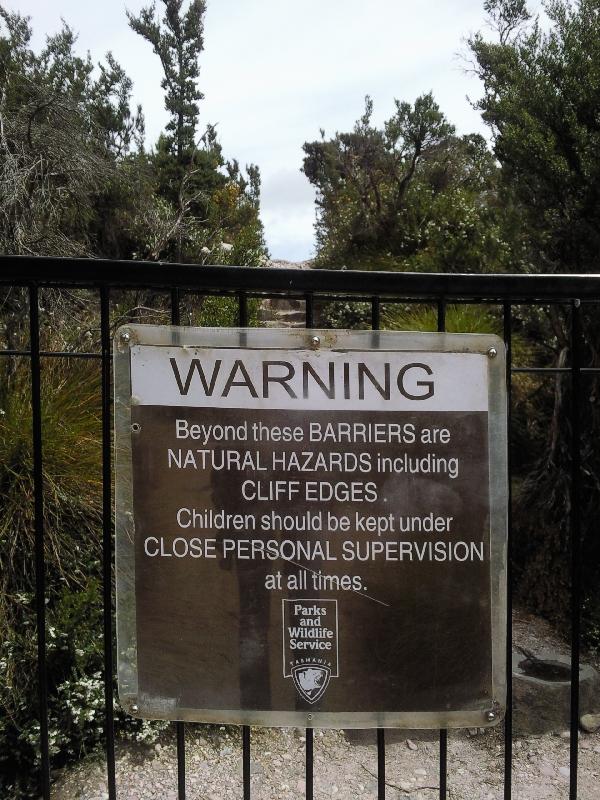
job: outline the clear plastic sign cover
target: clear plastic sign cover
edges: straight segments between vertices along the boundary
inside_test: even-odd
[[[120,701],[129,712],[140,717],[245,724],[352,727],[432,727],[483,726],[500,721],[505,708],[506,420],[504,343],[487,335],[328,331],[208,329],[131,325],[118,330],[115,341],[115,385],[118,667]]]

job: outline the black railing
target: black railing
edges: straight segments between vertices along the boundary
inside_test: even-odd
[[[28,288],[30,349],[0,349],[0,356],[24,357],[30,360],[33,452],[36,612],[40,724],[40,793],[45,800],[51,797],[48,731],[48,689],[46,671],[46,635],[43,468],[44,448],[40,380],[42,358],[58,357],[100,360],[102,396],[102,467],[104,668],[105,742],[109,800],[117,799],[113,705],[113,609],[112,598],[113,542],[111,462],[111,293],[125,289],[161,289],[170,297],[170,322],[180,324],[180,304],[186,293],[237,298],[239,326],[248,326],[248,299],[259,298],[305,300],[305,327],[313,327],[317,304],[334,300],[370,302],[372,330],[380,329],[382,303],[436,303],[438,332],[446,329],[446,303],[482,303],[500,306],[507,353],[507,383],[509,407],[509,439],[512,377],[515,373],[570,375],[572,396],[570,412],[571,438],[571,481],[570,514],[571,550],[571,652],[570,769],[569,800],[577,800],[578,760],[579,676],[581,625],[581,549],[580,446],[582,433],[580,419],[582,373],[600,373],[600,369],[582,365],[581,304],[600,302],[600,275],[456,275],[231,267],[51,258],[0,257],[0,285]],[[100,305],[100,352],[42,351],[40,345],[39,290],[46,288],[80,288],[97,291]],[[513,306],[563,304],[571,309],[571,364],[567,367],[513,366],[512,349]],[[509,679],[505,724],[504,799],[512,799],[512,687]],[[179,722],[176,727],[178,800],[186,800],[185,725]],[[386,733],[380,728],[374,735],[378,763],[377,799],[386,797]],[[509,535],[507,675],[512,675],[512,649],[511,498],[509,494]],[[251,798],[250,764],[251,734],[249,726],[242,726],[243,799]],[[439,798],[447,799],[448,731],[439,731]],[[313,799],[313,728],[306,729],[305,762],[305,798]]]

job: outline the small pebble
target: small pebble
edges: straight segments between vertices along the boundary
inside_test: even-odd
[[[558,771],[561,776],[565,778],[569,778],[570,776],[570,767],[566,767],[562,766],[564,767],[560,767]]]
[[[406,743],[406,744],[409,750],[416,751],[417,749],[417,744],[413,741],[407,738]]]

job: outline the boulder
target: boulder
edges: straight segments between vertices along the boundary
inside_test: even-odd
[[[545,651],[531,658],[519,651],[513,651],[513,730],[516,735],[539,734],[552,732],[559,733],[570,727],[570,658],[552,651]],[[584,716],[596,716],[600,710],[600,675],[591,665],[580,665],[580,714]]]
[[[600,730],[600,713],[591,714],[589,713],[581,716],[580,725],[583,731],[589,733],[594,733]]]

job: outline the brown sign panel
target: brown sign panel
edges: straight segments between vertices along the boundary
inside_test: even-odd
[[[343,341],[322,331],[319,351],[312,350],[305,332],[244,332],[246,346],[240,346],[241,333],[129,326],[129,339],[117,338],[118,444],[118,542],[117,546],[120,698],[133,713],[148,717],[267,724],[452,726],[488,724],[499,720],[504,706],[503,607],[505,468],[501,346],[493,337],[380,334],[375,348],[369,334],[344,335]]]

